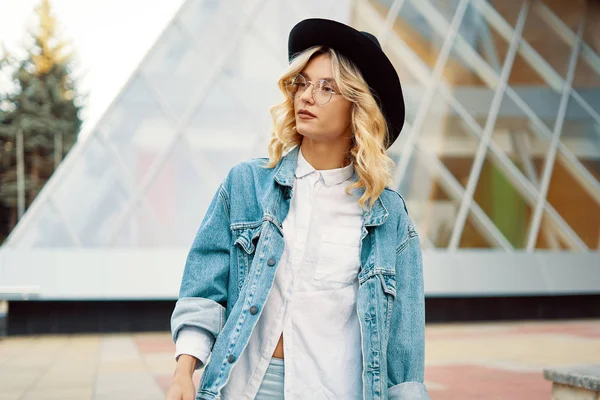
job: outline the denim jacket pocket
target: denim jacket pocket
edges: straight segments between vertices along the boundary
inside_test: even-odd
[[[395,272],[389,272],[384,270],[378,274],[381,282],[383,291],[388,295],[391,296],[391,300],[394,300],[396,297],[396,277]]]
[[[235,239],[234,246],[236,247],[238,272],[238,288],[242,287],[249,272],[256,251],[256,247],[262,230],[262,225],[252,227],[234,228],[233,230]]]

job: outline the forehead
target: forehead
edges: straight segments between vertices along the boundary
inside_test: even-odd
[[[303,75],[308,76],[312,79],[319,79],[328,78],[332,77],[332,64],[330,56],[323,54],[321,54],[311,59],[302,71]]]

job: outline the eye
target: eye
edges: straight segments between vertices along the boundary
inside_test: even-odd
[[[326,81],[322,81],[321,83],[320,81],[320,87],[321,91],[328,93],[328,94],[335,93],[335,91],[331,85]]]

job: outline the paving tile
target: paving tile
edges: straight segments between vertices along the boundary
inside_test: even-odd
[[[426,367],[426,379],[443,386],[443,390],[438,390],[434,387],[428,387],[433,400],[478,400],[482,399],[491,400],[501,399],[520,400],[551,400],[551,384],[543,379],[542,373],[518,373],[494,369],[478,365],[457,365],[453,366]]]
[[[148,334],[146,335],[136,335],[133,339],[140,353],[164,353],[169,352],[175,354],[175,345],[170,335],[158,334]]]
[[[131,336],[124,335],[120,335],[118,336],[108,336],[104,337],[101,343],[101,351],[100,356],[103,361],[115,360],[134,359],[139,359],[140,354]]]
[[[140,372],[130,372],[128,373],[103,373],[99,374],[94,391],[94,400],[129,400],[133,399],[140,400],[164,400],[164,393],[154,378],[151,374]]]
[[[37,388],[34,390],[28,391],[20,400],[92,400],[92,388],[66,388]]]
[[[0,400],[20,400],[21,397],[26,390],[26,389],[15,390],[13,389],[9,389],[5,388],[0,382],[0,387],[2,387],[2,391],[0,391]]]
[[[576,363],[593,363],[600,359],[600,340],[583,340],[579,338],[572,339],[564,337],[549,335],[511,335],[504,337],[485,337],[475,338],[471,337],[463,339],[433,340],[426,343],[426,362],[436,363],[440,361],[460,363],[468,362],[469,360],[483,363],[490,361],[512,362],[517,364],[545,366],[552,365],[562,365]]]
[[[164,393],[165,394],[167,393],[171,383],[172,378],[173,374],[168,374],[164,375],[156,375],[155,378],[157,383]],[[193,376],[193,380],[196,391],[199,386],[200,379],[202,374],[201,371],[196,371]]]
[[[2,392],[25,390],[35,385],[35,384],[43,374],[43,370],[26,370],[28,371],[3,369],[4,370],[0,370],[0,388],[2,388]]]
[[[172,374],[176,366],[176,362],[173,353],[152,353],[148,354],[144,354],[142,358],[146,367],[151,374],[158,375],[162,374],[165,375]]]

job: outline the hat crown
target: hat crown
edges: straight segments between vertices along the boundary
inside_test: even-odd
[[[381,46],[377,38],[372,34],[368,32],[362,31],[359,32],[376,44],[379,49],[381,49]]]

